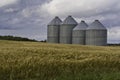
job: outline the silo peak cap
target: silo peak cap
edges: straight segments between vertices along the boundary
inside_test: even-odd
[[[90,25],[87,29],[96,30],[106,30],[106,27],[98,20],[96,20],[91,24]]]
[[[87,23],[84,23],[86,22],[82,20],[73,30],[86,30],[88,27]]]
[[[99,22],[99,20],[94,20],[97,21]]]
[[[78,24],[75,19],[71,16],[68,16],[63,22],[62,24],[64,25],[65,23],[65,25],[67,24],[70,25],[68,24],[73,25],[77,25]]]
[[[72,17],[70,14],[68,17]]]
[[[84,20],[80,21],[85,23],[85,21]]]
[[[62,21],[57,15],[48,25],[61,25]]]
[[[57,16],[55,16],[55,18],[60,18]]]

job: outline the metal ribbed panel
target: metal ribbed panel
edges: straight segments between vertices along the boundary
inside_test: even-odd
[[[60,28],[60,43],[68,44],[72,44],[72,32],[73,28],[77,25],[62,25]]]
[[[81,21],[73,30],[85,30],[89,27],[88,26],[85,21]]]
[[[73,28],[77,25],[77,22],[71,17],[73,16],[68,16],[64,21],[61,26],[60,29],[60,43],[68,44],[72,44],[72,32]]]
[[[86,28],[89,26],[84,22],[86,21],[80,21],[82,22],[78,24],[73,30],[72,40],[72,44],[78,44],[85,45],[86,35]]]
[[[106,29],[102,23],[98,20],[95,20],[92,24],[91,23],[87,29],[89,30],[93,30],[91,29],[96,30],[106,30]]]
[[[75,19],[71,16],[68,16],[63,22],[62,24],[65,25],[76,25],[77,23]]]
[[[86,34],[85,31],[81,31],[77,30],[75,31],[73,31],[72,44],[78,44],[85,45],[85,38]]]
[[[86,35],[86,45],[90,45],[103,46],[107,45],[107,29],[97,20],[91,24],[90,27],[87,28]],[[98,23],[99,23],[99,24],[98,25]]]
[[[60,26],[62,22],[59,17],[55,17],[48,25],[47,32],[47,42],[52,43],[59,43],[59,38],[60,30]]]
[[[57,16],[47,25],[50,26],[58,26],[62,23],[61,19]]]

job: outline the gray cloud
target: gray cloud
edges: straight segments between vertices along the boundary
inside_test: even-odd
[[[120,37],[119,39],[120,31],[120,18],[119,20],[120,12],[120,1],[118,0],[109,1],[109,0],[70,0],[17,0],[13,2],[0,7],[0,35],[13,35],[27,37],[39,40],[43,40],[46,39],[47,35],[46,36],[47,30],[47,24],[55,15],[60,16],[61,19],[62,17],[62,21],[66,16],[71,15],[73,15],[78,22],[83,19],[84,20],[89,24],[92,22],[94,21],[92,20],[98,19],[107,27],[109,31],[108,34],[108,42],[116,42],[120,43]],[[113,38],[112,36],[114,36],[114,40]],[[115,33],[117,34],[114,34]]]
[[[0,0],[0,7],[7,6],[5,5],[13,4],[19,0]]]

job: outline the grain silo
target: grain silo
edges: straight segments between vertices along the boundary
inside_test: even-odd
[[[73,29],[72,40],[72,44],[78,44],[85,45],[86,35],[86,30],[88,26],[85,22],[86,21],[82,21]]]
[[[86,33],[86,45],[90,45],[103,46],[107,45],[107,29],[105,28],[103,24],[101,24],[98,20],[94,20],[96,21],[94,22],[87,28]]]
[[[63,22],[60,28],[60,43],[68,44],[72,44],[72,32],[73,28],[77,25],[77,23],[73,18],[72,16],[68,16]]]
[[[48,25],[47,30],[47,42],[52,43],[59,43],[59,36],[60,30],[60,26],[62,22],[59,17],[55,17]]]

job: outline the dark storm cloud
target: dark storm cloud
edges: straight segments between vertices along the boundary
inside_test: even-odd
[[[17,3],[7,5],[2,7],[0,7],[0,24],[1,24],[0,28],[2,28],[3,30],[3,26],[2,25],[4,25],[4,27],[6,27],[5,29],[9,29],[12,28],[12,29],[20,26],[27,27],[29,23],[30,24],[33,23],[33,25],[35,21],[41,18],[39,14],[36,12],[35,12],[38,7],[38,11],[40,6],[43,2],[44,4],[46,0],[20,0],[16,2]],[[5,26],[6,25],[4,24],[9,25],[14,25],[10,27],[11,26]],[[31,27],[30,25],[29,27]]]
[[[44,12],[40,12],[40,6],[45,3],[49,1],[47,0],[20,0],[12,4],[6,5],[2,7],[0,7],[0,35],[13,35],[27,37],[39,40],[43,39],[42,40],[46,39],[46,25],[45,21],[47,22],[46,18],[41,14]]]
[[[120,18],[119,20],[120,12],[120,1],[118,0],[112,0],[114,1],[106,0],[66,0],[10,0],[12,1],[13,1],[12,4],[9,0],[9,4],[7,3],[3,3],[5,4],[4,6],[0,6],[0,35],[13,35],[27,37],[39,40],[43,40],[46,39],[47,27],[46,27],[48,22],[57,15],[58,16],[63,19],[68,15],[73,15],[76,19],[78,22],[83,19],[84,20],[88,22],[86,23],[90,23],[92,22],[96,19],[99,19],[108,29],[109,30],[108,35],[108,42],[120,42],[120,37],[119,39],[120,31]],[[114,38],[111,37],[114,36]],[[66,5],[67,4],[69,5]]]

